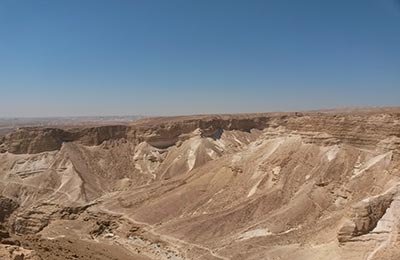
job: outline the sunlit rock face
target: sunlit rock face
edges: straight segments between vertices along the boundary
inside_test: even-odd
[[[400,175],[400,108],[339,111],[199,116],[143,119],[131,124],[93,127],[33,128],[20,128],[0,139],[0,222],[0,257],[18,257],[23,253],[27,259],[66,259],[75,255],[84,259],[94,255],[99,259],[358,259],[400,259],[398,236],[400,213],[399,195]]]

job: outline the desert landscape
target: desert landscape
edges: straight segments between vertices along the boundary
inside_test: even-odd
[[[377,259],[400,259],[400,196],[400,107],[382,108],[338,109],[321,111],[144,118],[120,124],[39,126],[19,127],[5,133],[0,140],[0,240],[0,259],[158,259],[162,260],[293,259],[299,260],[338,259],[370,260]]]
[[[0,260],[352,260],[400,260],[400,0],[343,1],[249,0],[190,1],[184,0],[87,0],[83,1],[61,0],[0,0]]]

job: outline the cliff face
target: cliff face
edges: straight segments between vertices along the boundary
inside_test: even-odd
[[[400,137],[400,114],[396,113],[391,114],[366,114],[354,115],[350,114],[328,115],[323,114],[306,116],[297,118],[290,118],[285,125],[287,129],[294,131],[313,133],[325,133],[329,135],[343,143],[358,146],[365,146],[372,147],[382,140],[391,137]]]
[[[376,259],[400,259],[398,232],[400,226],[400,109],[341,112],[319,112],[197,116],[142,119],[130,125],[68,128],[21,128],[3,137],[0,142],[0,190],[5,211],[0,221],[0,233],[6,237],[0,241],[0,249],[26,250],[44,259],[64,259],[77,255],[85,259],[94,254],[100,259],[211,259],[294,259],[298,260],[339,259],[371,260]],[[13,248],[3,248],[5,243],[13,243]]]
[[[396,146],[400,144],[396,138],[400,138],[400,113],[393,112],[384,114],[371,112],[358,114],[344,113],[339,114],[325,113],[283,113],[213,116],[198,116],[174,118],[158,118],[142,120],[130,126],[119,125],[71,129],[41,128],[22,128],[5,136],[0,142],[0,151],[19,154],[28,153],[37,153],[48,151],[59,150],[63,142],[77,142],[89,146],[98,145],[105,141],[125,139],[133,143],[138,143],[145,141],[156,147],[163,148],[171,146],[182,140],[196,129],[200,129],[203,136],[217,138],[221,132],[235,130],[248,132],[254,129],[262,130],[267,128],[280,130],[279,133],[295,133],[302,136],[311,142],[344,143],[357,146],[365,146],[372,147],[383,141],[382,146]]]
[[[59,150],[63,142],[75,142],[90,146],[98,145],[105,141],[123,139],[127,139],[134,143],[138,143],[146,141],[157,147],[167,147],[173,145],[179,140],[196,129],[201,129],[204,136],[212,136],[223,130],[232,130],[249,131],[252,129],[262,129],[266,127],[269,119],[267,116],[255,116],[252,118],[237,118],[233,117],[221,118],[213,117],[201,119],[191,118],[165,122],[156,120],[141,124],[129,126],[104,126],[87,128],[73,129],[68,130],[64,129],[48,128],[22,128],[5,136],[0,143],[3,152],[7,151],[11,153],[20,154],[28,154]]]
[[[0,142],[0,148],[3,152],[7,151],[11,153],[20,154],[32,154],[50,151],[59,150],[64,142],[77,142],[82,144],[91,146],[94,145],[98,145],[107,140],[115,140],[127,137],[127,126],[101,126],[99,127],[95,127],[69,130],[54,128],[21,128],[5,136]]]
[[[51,151],[60,149],[63,142],[69,140],[71,140],[69,136],[70,133],[60,129],[53,129],[31,128],[22,128],[10,133],[3,138],[0,144],[0,146],[3,151],[7,151],[11,153],[21,154],[22,153],[38,153],[46,151]]]

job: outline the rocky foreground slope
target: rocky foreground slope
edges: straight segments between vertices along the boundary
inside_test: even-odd
[[[130,259],[334,259],[400,259],[400,154],[400,108],[359,110],[349,112],[328,111],[322,112],[176,117],[143,119],[130,125],[68,128],[20,128],[0,139],[0,259]]]

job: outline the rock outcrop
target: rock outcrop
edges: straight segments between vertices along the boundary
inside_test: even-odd
[[[373,230],[386,212],[390,206],[396,194],[394,191],[381,195],[365,199],[353,206],[348,220],[343,224],[338,233],[338,238],[339,242],[347,242],[359,236],[367,234]]]
[[[0,151],[19,154],[44,152],[60,149],[63,142],[78,142],[85,145],[98,145],[108,140],[127,139],[131,142],[138,143],[145,141],[158,148],[166,148],[175,144],[196,129],[200,129],[204,136],[215,136],[225,130],[229,131],[236,130],[248,132],[253,129],[281,128],[283,132],[301,135],[311,142],[324,143],[328,145],[340,142],[362,147],[372,147],[385,138],[391,139],[390,145],[398,146],[398,140],[394,138],[400,138],[400,113],[396,112],[383,114],[378,112],[361,113],[357,114],[347,113],[336,114],[316,112],[314,113],[282,113],[212,116],[202,116],[167,118],[154,118],[141,120],[129,126],[123,125],[115,125],[86,128],[65,129],[49,128],[21,128],[5,136],[0,142]]]
[[[294,259],[298,260],[337,259],[373,260],[378,259],[398,259],[400,255],[398,235],[400,228],[400,108],[345,112],[341,111],[196,116],[142,119],[131,124],[95,127],[21,128],[0,139],[0,226],[0,258],[13,259],[35,253],[43,259],[88,259],[94,255],[97,259],[159,259],[163,260],[204,259]]]

